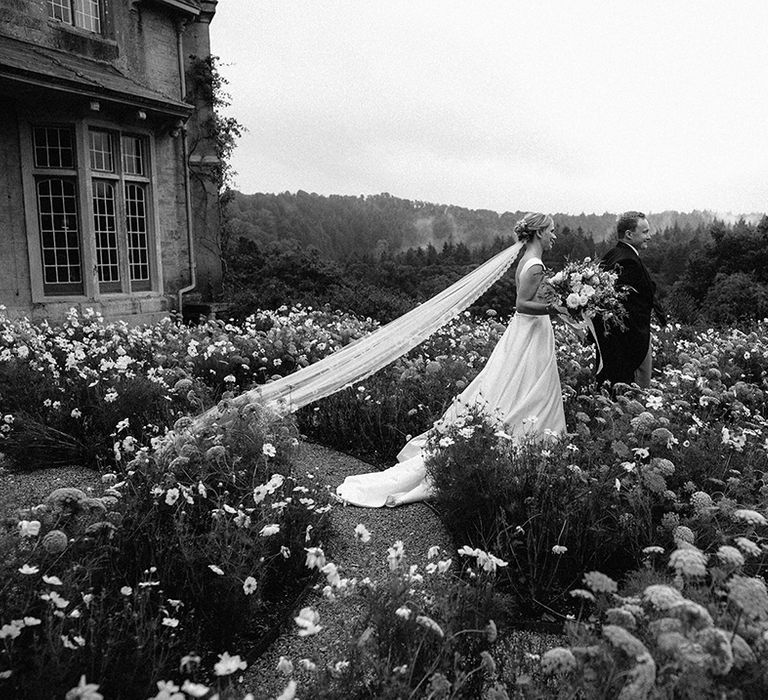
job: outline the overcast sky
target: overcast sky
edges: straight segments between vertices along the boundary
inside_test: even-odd
[[[299,1],[283,0],[220,0],[211,29],[212,54],[220,56],[233,103],[228,112],[248,128],[235,153],[236,187],[245,193],[305,190],[322,194],[389,194],[411,199],[502,211],[519,209],[581,213],[643,209],[648,211],[706,209],[747,213],[768,209],[768,2],[764,0],[609,0],[508,0],[504,1],[400,0]]]

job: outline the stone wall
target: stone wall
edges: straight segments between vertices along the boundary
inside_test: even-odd
[[[4,187],[0,187],[0,302],[13,312],[19,309],[31,310],[31,296],[26,232],[21,181],[21,167],[19,155],[19,139],[16,113],[11,104],[0,100],[0,124],[5,125],[0,131],[0,172]]]
[[[61,318],[70,306],[99,308],[105,315],[144,320],[165,314],[176,305],[177,290],[190,284],[190,275],[182,139],[172,128],[172,120],[151,112],[143,122],[136,123],[136,110],[104,101],[98,113],[89,112],[87,99],[66,96],[43,88],[8,93],[0,89],[0,179],[0,302],[14,315]],[[150,131],[154,142],[154,198],[162,274],[162,293],[106,294],[62,300],[46,299],[44,304],[33,304],[24,205],[35,207],[36,202],[24,202],[22,168],[29,167],[30,157],[20,155],[18,129],[30,129],[26,119],[75,123],[94,118],[116,128],[141,127]],[[106,0],[103,32],[100,37],[49,19],[46,0],[3,0],[0,10],[0,42],[3,34],[31,43],[109,63],[138,84],[179,102],[184,98],[179,69],[177,38],[180,14],[159,4],[126,0]],[[204,280],[194,297],[208,299],[220,288],[221,268],[217,254],[205,253],[218,238],[218,213],[215,189],[193,186],[193,232],[201,250],[199,267]],[[185,27],[184,53],[208,51],[208,23],[189,22]],[[188,125],[193,142],[201,146],[196,130],[200,123],[194,114]],[[89,222],[80,221],[85,236],[90,232]],[[213,152],[203,144],[204,151]]]

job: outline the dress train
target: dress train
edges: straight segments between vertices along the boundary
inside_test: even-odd
[[[499,419],[509,436],[516,438],[562,434],[566,430],[561,388],[556,361],[553,329],[550,316],[516,313],[481,371],[454,401],[437,423],[453,424],[473,406],[480,405],[486,413]],[[409,441],[397,456],[398,464],[383,471],[350,476],[336,489],[338,497],[350,504],[365,507],[395,506],[428,499],[433,491],[425,470],[427,431]]]

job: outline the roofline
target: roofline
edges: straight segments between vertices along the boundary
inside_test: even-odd
[[[79,95],[93,99],[114,102],[147,109],[165,114],[186,118],[194,111],[194,107],[183,103],[151,98],[119,91],[108,90],[100,86],[95,86],[91,89],[84,84],[43,78],[35,74],[16,73],[8,71],[6,66],[0,65],[0,78],[6,79],[28,85]]]
[[[153,2],[167,6],[192,15],[196,17],[201,14],[200,8],[184,0],[150,0]]]

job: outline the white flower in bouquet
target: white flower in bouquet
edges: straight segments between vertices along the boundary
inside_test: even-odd
[[[556,273],[550,278],[550,282],[553,284],[561,284],[564,280],[565,276],[563,271],[560,271]]]
[[[581,304],[579,294],[571,292],[566,299],[566,304],[568,308],[573,309],[577,309]]]
[[[622,302],[627,291],[616,289],[617,274],[602,270],[588,258],[582,261],[567,262],[562,270],[546,278],[546,284],[559,300],[559,305],[567,308],[571,316],[581,323],[598,316],[602,316],[606,326],[617,325],[622,327],[622,320],[625,313]]]

